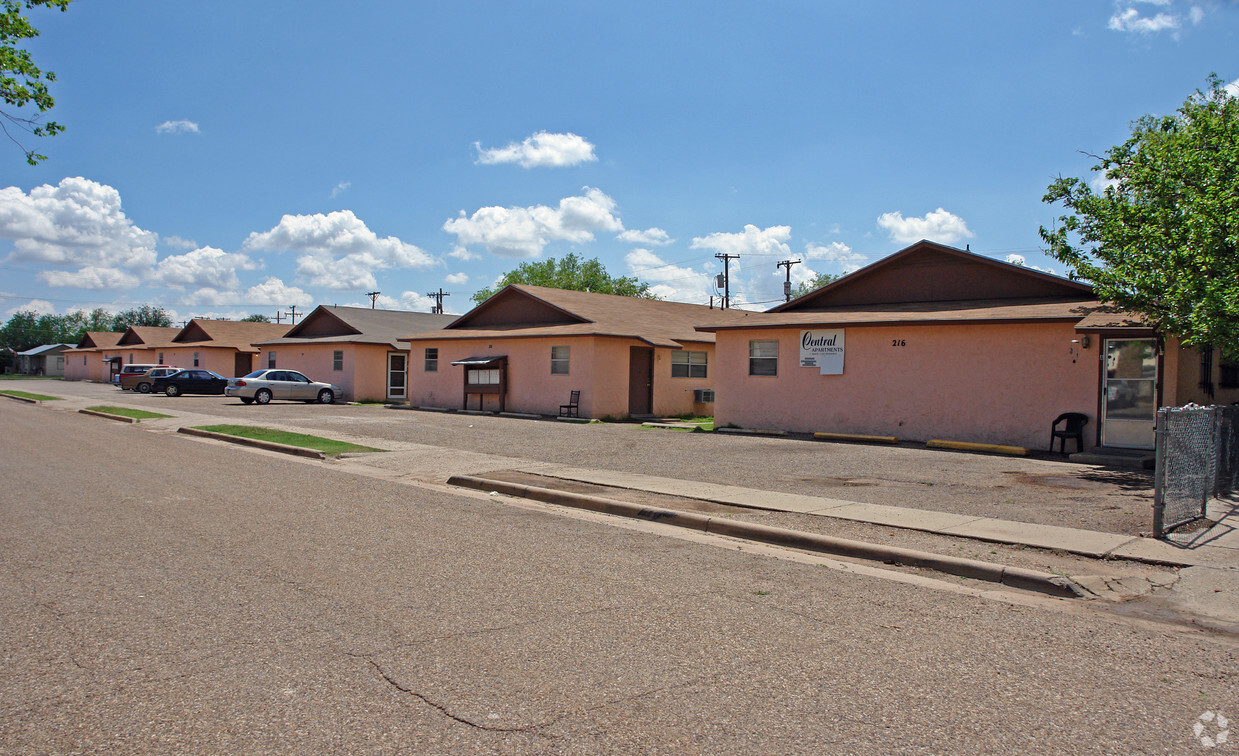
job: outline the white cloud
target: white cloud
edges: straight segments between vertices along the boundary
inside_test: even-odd
[[[1189,12],[1189,18],[1193,25],[1198,25],[1203,21],[1205,13],[1203,9],[1199,6],[1192,6]]]
[[[57,186],[45,185],[34,187],[27,195],[16,187],[0,188],[0,238],[14,239],[14,251],[5,259],[36,262],[81,269],[76,274],[45,270],[45,281],[56,286],[75,286],[82,282],[91,288],[137,284],[139,275],[155,264],[158,235],[137,227],[122,211],[120,195],[116,189],[79,177],[66,177]]]
[[[593,145],[585,139],[572,133],[552,133],[541,131],[518,143],[513,142],[505,147],[485,149],[476,141],[473,145],[478,152],[477,163],[489,165],[514,163],[526,168],[543,167],[566,167],[597,160]]]
[[[345,181],[341,181],[331,190],[331,198],[336,198],[351,187],[351,182]]]
[[[187,120],[170,120],[159,124],[156,128],[157,133],[165,134],[192,133],[199,133],[199,127],[197,123]]]
[[[671,301],[705,304],[713,292],[713,274],[706,270],[700,271],[668,264],[648,249],[638,248],[628,253],[624,259],[630,275],[636,276],[642,281],[650,284],[651,292],[664,299]]]
[[[786,242],[790,238],[791,230],[789,226],[774,226],[762,229],[747,223],[741,233],[714,232],[703,237],[694,237],[689,248],[698,249],[710,249],[723,254],[776,255],[790,255],[790,249]]]
[[[285,307],[291,305],[302,307],[309,307],[314,301],[313,297],[298,287],[286,285],[282,280],[276,277],[268,277],[262,282],[248,288],[240,298],[245,304],[265,304]]]
[[[174,287],[209,287],[219,289],[235,289],[240,285],[236,270],[255,270],[261,266],[244,253],[227,253],[213,247],[204,247],[184,254],[166,257],[159,262],[153,278]]]
[[[1152,17],[1142,17],[1137,9],[1129,7],[1111,16],[1107,26],[1111,30],[1129,33],[1136,33],[1146,35],[1163,31],[1168,29],[1173,30],[1179,28],[1180,22],[1177,16],[1164,13],[1159,13]]]
[[[1024,256],[1017,254],[1010,254],[1005,258],[1007,263],[1019,266],[1026,266],[1026,259]]]
[[[622,241],[635,244],[639,244],[661,246],[667,245],[673,242],[666,231],[657,227],[653,227],[643,231],[637,230],[626,230],[619,234],[616,238]]]
[[[923,218],[917,217],[904,218],[900,212],[888,212],[878,217],[877,225],[887,231],[891,239],[897,243],[908,244],[924,239],[949,244],[974,236],[963,219],[939,207],[937,210],[926,214]]]
[[[184,239],[181,237],[173,235],[168,235],[159,237],[159,243],[166,246],[182,249],[191,250],[199,246],[195,241]]]
[[[37,277],[49,286],[78,288],[95,290],[112,289],[131,289],[141,284],[141,279],[137,276],[119,269],[87,266],[75,271],[46,270],[38,272]]]
[[[435,299],[413,291],[406,291],[401,293],[399,298],[381,294],[374,300],[374,306],[382,309],[421,312],[430,312],[436,303]],[[372,303],[368,299],[364,302],[349,303],[345,306],[362,307],[370,307]],[[448,300],[445,298],[445,312],[448,308]]]
[[[1093,191],[1098,194],[1103,194],[1107,188],[1120,186],[1120,182],[1116,179],[1111,178],[1103,173],[1099,173],[1088,182]]]
[[[447,256],[464,261],[471,261],[479,259],[480,256],[472,252],[465,247],[457,244]]]
[[[51,303],[45,300],[37,299],[33,299],[23,305],[18,305],[9,309],[5,312],[6,318],[8,318],[19,312],[34,312],[41,315],[48,314],[55,314],[55,309]]]
[[[393,268],[425,268],[435,264],[434,259],[420,248],[394,237],[380,238],[349,210],[326,214],[302,215],[284,215],[276,227],[266,232],[250,234],[243,246],[245,250],[299,251],[297,274],[299,279],[312,285],[337,290],[376,286],[376,280],[372,271]]]
[[[618,232],[623,230],[623,223],[615,216],[616,202],[599,189],[586,187],[583,194],[562,199],[556,209],[542,205],[531,207],[483,207],[467,217],[462,210],[459,217],[445,222],[442,229],[457,236],[458,248],[476,244],[484,246],[493,254],[508,257],[538,257],[548,243],[556,241],[579,243],[594,241],[594,232]]]
[[[463,285],[467,283],[470,277],[464,272],[457,272],[459,273],[450,274],[445,277],[446,282],[453,285]]]
[[[845,274],[859,269],[867,260],[866,256],[855,252],[847,245],[840,242],[832,242],[824,245],[813,243],[806,244],[805,251],[805,258],[811,260],[820,260],[838,267]],[[812,277],[815,272],[811,272],[804,276],[804,281]]]
[[[1007,263],[1054,275],[1059,275],[1053,268],[1045,268],[1035,265],[1029,264],[1024,256],[1019,254],[1008,254],[1005,260]]]

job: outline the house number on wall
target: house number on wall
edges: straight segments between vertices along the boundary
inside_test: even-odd
[[[906,339],[892,339],[892,347],[906,347]]]

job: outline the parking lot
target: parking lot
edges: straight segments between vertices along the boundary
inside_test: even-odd
[[[176,419],[154,423],[152,427],[220,422],[253,424],[300,430],[374,446],[416,444],[523,460],[629,472],[863,502],[1134,535],[1151,530],[1152,475],[1148,472],[1081,465],[1045,455],[1023,458],[928,449],[912,444],[889,446],[834,443],[807,440],[646,429],[634,424],[585,424],[396,409],[375,405],[312,405],[288,402],[253,407],[225,397],[176,397],[132,394],[101,384],[53,381],[12,381],[4,386],[64,397],[63,410],[98,404],[121,404],[174,415]]]

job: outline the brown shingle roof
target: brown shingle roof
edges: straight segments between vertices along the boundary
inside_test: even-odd
[[[230,348],[253,353],[259,351],[253,344],[284,335],[292,326],[288,324],[241,321],[217,320],[195,318],[180,331],[173,340],[175,345],[184,345],[193,344],[207,347]]]
[[[1151,330],[1149,325],[1142,320],[1139,314],[1124,310],[1113,305],[1107,304],[1096,309],[1077,324],[1076,330],[1109,330],[1128,329]]]
[[[119,339],[116,346],[141,348],[160,347],[170,346],[174,337],[182,330],[174,327],[130,326]]]
[[[808,312],[751,313],[744,323],[719,325],[700,325],[697,329],[709,331],[775,326],[806,326],[912,324],[937,324],[1051,321],[1079,321],[1099,307],[1099,303],[1074,300],[1047,301],[1043,299],[1028,300],[1004,300],[904,303],[840,307]]]
[[[525,285],[510,285],[441,331],[418,333],[403,337],[402,341],[422,339],[457,339],[556,336],[600,336],[634,338],[654,345],[675,347],[684,342],[711,342],[714,336],[694,330],[696,325],[739,323],[747,313],[736,310],[725,310],[699,305]],[[497,306],[505,300],[523,298],[561,312],[563,316],[560,322],[509,323],[469,326],[476,314]]]
[[[396,339],[411,333],[440,329],[456,320],[458,316],[430,313],[321,305],[309,314],[298,324],[281,337],[256,343],[263,346],[274,346],[286,344],[341,343],[383,344],[396,348],[401,348]]]
[[[122,332],[109,332],[87,331],[77,345],[76,349],[82,351],[114,347],[123,334]]]

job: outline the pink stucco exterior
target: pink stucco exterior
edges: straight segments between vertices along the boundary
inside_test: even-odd
[[[303,343],[263,346],[253,369],[267,368],[270,363],[270,355],[274,351],[276,367],[297,370],[314,380],[335,384],[344,390],[346,399],[350,401],[388,401],[388,355],[396,351],[386,344],[365,344],[333,342],[317,344]],[[342,370],[334,370],[334,354],[337,350],[342,352]]]
[[[461,409],[464,390],[463,367],[450,365],[454,361],[473,357],[506,355],[508,359],[506,410],[511,412],[556,415],[573,390],[581,390],[579,413],[581,417],[622,417],[629,414],[629,364],[631,347],[651,348],[641,340],[610,337],[575,336],[565,337],[492,339],[479,341],[452,339],[420,339],[410,343],[410,405]],[[665,415],[710,411],[709,405],[694,405],[692,389],[713,388],[714,354],[713,344],[686,344],[687,349],[708,352],[708,378],[671,378],[671,348],[654,348],[652,414]],[[552,346],[569,346],[569,374],[552,376],[550,368]],[[425,371],[425,349],[438,349],[438,370],[430,372]],[[488,395],[483,409],[498,410],[498,398]],[[478,396],[470,396],[469,409],[478,409]]]
[[[845,362],[843,375],[821,375],[817,369],[799,367],[800,329],[791,327],[719,331],[715,424],[809,432],[833,432],[895,436],[902,440],[946,439],[1045,448],[1051,423],[1061,412],[1081,412],[1090,416],[1091,432],[1097,423],[1099,364],[1097,343],[1081,352],[1073,325],[1063,323],[1030,323],[1026,324],[916,325],[853,327],[845,329]],[[776,339],[779,344],[777,377],[748,376],[750,339]],[[1086,446],[1096,443],[1086,433]]]

